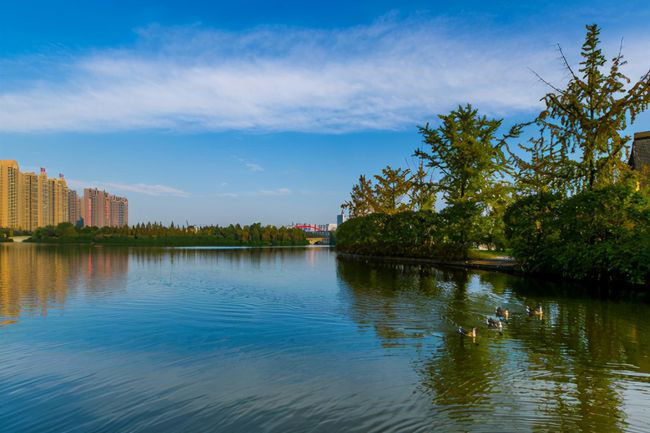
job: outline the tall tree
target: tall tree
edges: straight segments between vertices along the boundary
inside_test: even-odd
[[[544,140],[544,145],[529,149],[539,151],[541,155],[533,155],[530,168],[539,176],[541,182],[549,173],[549,165],[544,157],[549,155],[555,166],[551,170],[566,178],[574,190],[590,189],[619,181],[626,176],[628,169],[625,159],[630,137],[623,133],[626,127],[634,123],[637,114],[645,110],[650,102],[650,71],[646,72],[636,83],[631,84],[631,80],[622,73],[621,69],[626,64],[621,49],[611,61],[607,71],[607,61],[600,47],[600,29],[596,24],[586,26],[587,34],[582,46],[580,67],[576,72],[558,45],[559,51],[569,80],[564,90],[537,76],[552,89],[543,99],[545,107],[536,120]]]
[[[437,188],[433,181],[429,170],[425,168],[424,163],[420,161],[417,169],[411,177],[411,183],[412,185],[409,194],[409,200],[413,209],[418,210],[435,210]]]
[[[412,209],[411,203],[407,200],[408,194],[412,187],[412,182],[409,169],[398,168],[394,169],[389,165],[382,169],[381,175],[374,175],[376,182],[374,189],[374,198],[377,205],[376,211],[388,214],[393,214]]]
[[[517,192],[524,195],[546,192],[559,193],[564,195],[577,192],[577,187],[575,183],[578,162],[571,159],[567,149],[562,146],[557,145],[557,139],[552,135],[547,133],[549,128],[541,122],[534,121],[521,126],[538,123],[539,133],[529,139],[527,143],[519,143],[518,147],[526,157],[520,157],[518,153],[512,151],[506,146],[511,158],[513,169],[511,174],[515,180]]]
[[[470,200],[480,202],[484,194],[492,190],[492,183],[496,181],[507,171],[506,160],[503,150],[505,140],[509,137],[518,135],[519,127],[513,128],[507,136],[497,138],[497,132],[502,124],[502,120],[492,119],[479,115],[477,110],[468,104],[439,117],[442,122],[438,128],[433,129],[427,124],[419,129],[427,149],[417,149],[414,154],[421,159],[427,167],[431,168],[437,176],[436,188],[443,193],[444,201],[449,205]]]
[[[347,211],[350,218],[353,218],[368,215],[377,211],[378,206],[375,200],[373,187],[371,182],[363,175],[361,175],[357,184],[354,185],[350,194],[350,200],[342,204],[341,208]]]

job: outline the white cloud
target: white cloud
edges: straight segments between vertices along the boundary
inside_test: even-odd
[[[110,193],[119,192],[129,192],[143,194],[153,196],[164,196],[185,197],[189,197],[190,194],[182,190],[165,185],[155,184],[146,184],[142,183],[130,184],[111,182],[88,181],[74,180],[67,180],[68,185],[72,188],[77,188],[81,189],[86,188],[96,188],[105,190]]]
[[[287,188],[277,188],[279,189],[268,190],[264,190],[258,191],[259,195],[276,196],[283,195],[287,195],[291,194],[291,190]]]
[[[265,28],[229,33],[190,28],[169,28],[151,27],[140,31],[140,41],[132,48],[96,52],[86,55],[50,59],[50,67],[43,66],[42,76],[22,81],[12,76],[0,90],[0,132],[129,130],[147,128],[211,131],[231,130],[340,132],[353,130],[410,128],[459,103],[470,102],[495,115],[535,111],[546,89],[535,79],[529,67],[557,83],[564,78],[553,46],[557,35],[511,34],[481,34],[455,23],[421,20],[395,21],[388,19],[369,25],[337,30]],[[650,56],[650,44],[634,42],[625,49],[626,56],[635,68],[627,71],[636,78]],[[582,40],[565,41],[566,52],[577,53]]]
[[[260,172],[264,171],[264,169],[261,165],[254,163],[247,162],[245,165],[249,171],[256,172]]]
[[[239,197],[248,197],[271,196],[284,196],[292,194],[292,192],[289,188],[283,187],[284,188],[270,189],[271,190],[266,189],[253,191],[237,192],[230,192],[218,193],[217,196],[222,197],[234,198]]]

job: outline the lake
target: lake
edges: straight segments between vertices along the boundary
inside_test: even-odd
[[[650,432],[650,304],[631,295],[614,300],[592,299],[583,294],[589,287],[547,282],[499,273],[359,262],[339,257],[329,248],[208,249],[163,249],[0,244],[0,432],[368,432],[493,431]],[[484,321],[500,305],[513,312],[502,334],[486,328]],[[460,337],[457,326],[478,327],[477,339]],[[525,315],[525,305],[542,304],[542,318]]]

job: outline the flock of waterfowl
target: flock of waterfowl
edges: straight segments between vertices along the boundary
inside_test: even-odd
[[[485,322],[489,329],[494,329],[501,333],[503,330],[504,324],[508,323],[510,315],[509,310],[505,309],[501,307],[497,307],[495,311],[496,318],[488,317]],[[543,309],[541,305],[539,305],[534,309],[526,305],[526,314],[529,316],[543,317]],[[477,336],[477,329],[475,326],[469,331],[461,326],[458,329],[458,333],[462,336],[476,338]]]

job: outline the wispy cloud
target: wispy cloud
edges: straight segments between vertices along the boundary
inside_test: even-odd
[[[141,30],[139,42],[130,48],[51,58],[41,69],[43,75],[22,80],[10,76],[0,88],[0,131],[97,131],[151,128],[182,130],[220,131],[224,130],[333,132],[373,129],[400,129],[424,121],[456,104],[470,102],[493,114],[529,112],[539,108],[539,99],[546,90],[529,70],[534,69],[555,83],[563,79],[553,44],[557,40],[555,35],[524,34],[480,34],[468,28],[438,20],[400,20],[385,19],[371,25],[335,30],[292,29],[271,27],[230,33],[195,28],[169,28],[151,27]],[[625,54],[633,66],[647,66],[650,48],[643,38],[636,37],[640,42],[626,46]],[[629,76],[638,77],[642,69],[628,69]],[[581,41],[570,40],[574,53]],[[257,166],[252,164],[248,168],[256,172]]]
[[[109,192],[129,192],[148,195],[151,196],[163,196],[186,197],[190,197],[189,193],[179,189],[165,185],[140,183],[130,184],[111,182],[68,180],[67,182],[70,187],[79,189],[86,188],[96,188],[105,190]]]
[[[247,162],[245,165],[248,170],[254,172],[260,172],[264,171],[264,169],[261,165],[254,163]]]
[[[253,191],[235,192],[230,192],[218,193],[217,196],[222,197],[228,197],[232,198],[239,197],[248,197],[271,196],[284,196],[292,194],[292,190],[288,188],[284,187],[283,188],[271,189],[265,189]]]
[[[251,172],[262,172],[265,170],[264,169],[260,164],[252,162],[240,157],[235,156],[236,159],[243,164],[246,169]]]
[[[267,190],[263,190],[259,191],[259,194],[262,195],[272,196],[287,195],[291,194],[291,190],[287,188],[277,188],[279,189]]]

